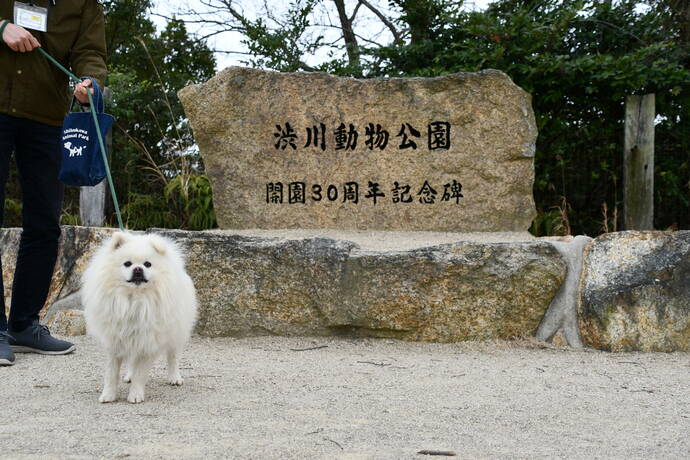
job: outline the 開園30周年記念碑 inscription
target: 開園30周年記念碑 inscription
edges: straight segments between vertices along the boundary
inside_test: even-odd
[[[213,190],[214,205],[221,229],[329,228],[334,229],[461,231],[527,231],[535,214],[532,192],[536,130],[530,96],[499,71],[458,74],[434,78],[352,79],[317,73],[278,73],[231,66],[202,85],[189,86],[179,93],[195,134]]]

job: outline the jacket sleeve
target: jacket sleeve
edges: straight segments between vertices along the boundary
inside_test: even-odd
[[[102,7],[98,1],[94,0],[86,0],[84,5],[79,32],[78,36],[72,48],[70,56],[70,65],[74,73],[79,77],[88,76],[95,78],[98,82],[101,88],[104,88],[107,70],[106,69],[105,25]]]

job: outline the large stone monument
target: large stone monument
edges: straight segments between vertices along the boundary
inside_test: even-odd
[[[533,162],[537,132],[529,94],[515,85],[505,74],[495,70],[450,75],[436,78],[399,78],[362,80],[310,73],[278,73],[231,66],[206,83],[185,88],[179,94],[194,131],[212,184],[216,212],[220,228],[233,229],[321,228],[326,229],[411,230],[455,232],[500,231],[527,231],[535,214],[532,190],[534,173]]]
[[[200,330],[209,335],[241,335],[254,332],[278,334],[347,334],[419,340],[446,341],[519,337],[533,334],[565,276],[565,266],[559,254],[549,243],[537,241],[526,232],[536,212],[532,194],[536,129],[529,95],[498,70],[430,78],[353,79],[315,73],[280,73],[234,67],[225,70],[206,83],[185,88],[179,94],[194,131],[213,187],[214,203],[221,231],[203,238],[173,233],[191,252],[190,269],[199,275],[195,280],[202,291],[216,294],[202,298]],[[227,284],[221,295],[215,287],[220,281]]]

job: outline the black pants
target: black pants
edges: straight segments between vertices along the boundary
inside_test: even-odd
[[[4,216],[5,188],[13,152],[17,164],[22,192],[22,231],[14,275],[9,323],[10,329],[18,331],[25,329],[38,316],[46,301],[56,261],[60,231],[59,226],[64,190],[58,179],[60,163],[60,147],[61,128],[21,118],[0,114],[0,226]],[[5,314],[4,287],[0,275],[0,330],[7,330],[8,322]]]

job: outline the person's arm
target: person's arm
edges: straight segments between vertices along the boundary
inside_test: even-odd
[[[22,27],[15,25],[9,20],[0,18],[0,36],[5,44],[11,49],[16,52],[29,52],[38,47],[40,47],[40,43],[38,41],[32,34]]]
[[[86,0],[78,36],[71,53],[70,64],[73,73],[80,77],[88,76],[96,79],[101,88],[104,87],[106,76],[106,61],[105,28],[102,6],[95,0]],[[83,104],[88,103],[88,97],[85,93],[83,88],[90,86],[91,81],[87,80],[76,85],[74,95]]]

